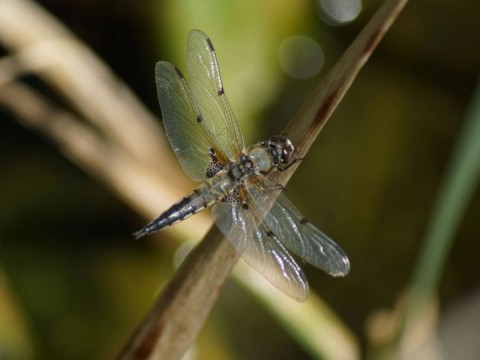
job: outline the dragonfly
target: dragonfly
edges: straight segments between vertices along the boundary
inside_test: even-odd
[[[305,274],[289,252],[333,276],[344,276],[350,271],[350,263],[346,254],[336,243],[307,220],[302,215],[283,193],[283,187],[270,181],[267,177],[273,172],[286,170],[298,160],[294,156],[294,146],[287,137],[277,135],[267,140],[246,148],[241,131],[226,96],[214,47],[209,37],[199,30],[192,30],[188,36],[186,60],[186,77],[171,63],[164,61],[157,62],[155,70],[156,85],[165,131],[174,152],[185,173],[193,180],[200,183],[198,187],[134,234],[137,239],[183,220],[209,207],[215,223],[244,260],[281,291],[298,301],[306,301],[309,291],[308,281]]]

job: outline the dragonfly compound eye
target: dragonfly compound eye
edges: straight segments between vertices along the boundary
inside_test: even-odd
[[[272,160],[277,164],[287,164],[290,162],[294,149],[293,145],[289,139],[281,136],[274,136],[269,140],[268,145],[269,151],[272,157]]]

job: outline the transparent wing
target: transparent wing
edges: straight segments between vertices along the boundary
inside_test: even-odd
[[[264,214],[264,222],[266,225],[286,248],[303,259],[307,262],[323,270],[333,276],[345,276],[350,271],[350,263],[346,254],[335,242],[309,222],[304,217],[279,189],[280,188],[265,178],[260,176],[256,176],[246,185],[255,206],[259,209],[259,213]],[[272,200],[276,197],[276,201]]]
[[[188,83],[200,111],[203,116],[204,124],[216,145],[216,151],[221,151],[230,159],[237,159],[244,149],[244,141],[236,120],[225,93],[222,82],[219,67],[212,42],[204,33],[198,30],[192,30],[189,35],[187,47],[186,70]]]
[[[216,224],[229,240],[244,260],[266,278],[269,282],[289,296],[298,301],[305,301],[308,296],[308,283],[304,273],[284,247],[261,220],[252,208],[245,209],[240,203],[218,202],[212,208],[212,214]]]
[[[162,112],[163,121],[166,133],[175,154],[183,169],[190,178],[198,182],[203,181],[206,177],[207,168],[212,160],[209,154],[209,149],[211,146],[208,133],[199,124],[197,120],[201,116],[190,91],[185,79],[179,70],[174,65],[163,61],[156,64],[156,82],[158,97]]]

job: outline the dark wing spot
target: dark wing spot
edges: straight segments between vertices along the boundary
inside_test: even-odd
[[[309,223],[309,221],[307,219],[303,218],[300,220],[300,224],[304,225],[305,224]]]
[[[243,209],[247,210],[249,207],[247,203],[245,202],[243,202],[242,205]]]
[[[179,77],[184,79],[184,77],[181,71],[175,66],[174,65],[174,70],[175,70]]]
[[[236,204],[240,202],[240,198],[237,191],[236,190],[231,193],[225,196],[222,200],[222,202]]]
[[[225,93],[224,90],[223,86],[221,86],[218,91],[218,95],[223,95]]]
[[[198,123],[201,123],[203,120],[203,118],[201,114],[197,114],[197,119],[196,119]]]
[[[274,237],[275,236],[273,232],[270,230],[265,234],[269,237]]]
[[[223,169],[223,167],[216,159],[212,154],[212,162],[208,165],[206,173],[207,178],[210,178],[216,175],[219,171]]]
[[[207,43],[211,51],[214,52],[215,50],[213,44],[209,38],[207,38]]]

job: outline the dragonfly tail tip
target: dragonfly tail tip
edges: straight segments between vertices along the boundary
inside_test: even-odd
[[[144,229],[142,229],[137,231],[132,234],[134,236],[135,240],[138,240],[148,234]]]

